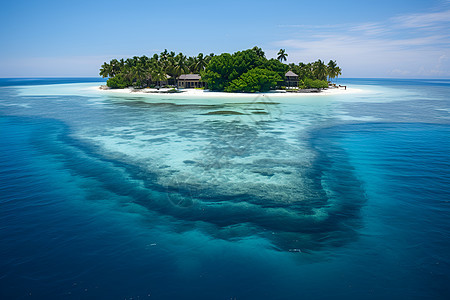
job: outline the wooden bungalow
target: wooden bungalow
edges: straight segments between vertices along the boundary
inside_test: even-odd
[[[299,79],[298,75],[291,71],[288,71],[285,75],[285,81],[286,87],[298,87],[298,83]]]
[[[205,87],[206,83],[201,81],[201,76],[198,74],[184,74],[179,76],[178,81],[178,87],[181,88],[200,88]]]

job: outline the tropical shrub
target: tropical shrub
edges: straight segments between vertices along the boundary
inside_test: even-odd
[[[303,88],[315,88],[319,89],[328,88],[328,82],[325,80],[317,80],[319,79],[314,80],[309,78],[305,78],[303,81]]]
[[[233,80],[228,87],[224,88],[226,92],[264,92],[268,91],[276,86],[279,81],[282,81],[282,79],[277,73],[277,72],[264,69],[255,68],[243,74],[237,79]]]
[[[107,80],[107,86],[111,88],[125,88],[131,85],[132,84],[131,80],[127,79],[126,77],[121,74],[119,74]]]

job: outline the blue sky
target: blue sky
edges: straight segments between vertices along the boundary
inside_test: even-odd
[[[257,46],[264,49],[268,57],[274,57],[281,47],[288,53],[288,62],[304,62],[335,59],[342,68],[344,77],[445,78],[450,78],[450,0],[391,0],[363,1],[359,0],[283,1],[281,5],[275,1],[180,1],[176,0],[168,1],[94,1],[55,1],[51,0],[29,1],[19,0],[1,2],[0,21],[0,35],[2,42],[0,49],[0,77],[98,76],[99,65],[114,58],[148,55],[168,49],[187,54],[232,52]]]

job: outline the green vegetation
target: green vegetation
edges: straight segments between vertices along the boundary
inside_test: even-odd
[[[219,91],[234,92],[238,91],[243,92],[256,92],[267,91],[274,88],[284,80],[284,76],[290,67],[274,59],[267,60],[263,51],[257,47],[253,47],[255,48],[237,52],[233,54],[225,53],[212,57],[209,63],[201,74],[203,80],[206,82],[209,89]]]
[[[166,50],[159,55],[155,54],[150,58],[146,56],[135,57],[124,60],[113,59],[109,63],[105,62],[101,67],[100,74],[103,78],[110,77],[107,81],[107,86],[114,88],[123,88],[133,86],[141,88],[145,87],[167,85],[176,85],[178,77],[182,74],[193,73],[197,74],[204,70],[205,66],[209,63],[210,59],[215,54],[205,55],[201,53],[197,56],[193,57],[187,57],[181,53],[177,54],[173,51],[169,52]]]
[[[263,69],[256,68],[250,70],[231,82],[229,86],[225,88],[225,92],[252,92],[250,93],[259,92],[265,92],[275,88],[278,82],[282,82],[282,78],[274,71]]]
[[[324,80],[305,78],[305,79],[300,81],[299,83],[299,87],[302,88],[314,88],[319,89],[328,88],[328,81]]]
[[[181,53],[170,52],[166,50],[159,54],[154,54],[151,58],[144,56],[118,60],[113,58],[109,63],[105,62],[101,67],[100,74],[104,78],[109,77],[106,84],[112,88],[124,88],[132,86],[138,88],[168,86],[167,85],[177,86],[179,75],[192,73],[201,75],[201,80],[207,84],[207,88],[214,91],[237,92],[264,92],[287,85],[285,75],[288,70],[298,74],[298,82],[294,81],[299,88],[315,88],[320,89],[328,87],[328,82],[341,75],[342,71],[332,59],[327,65],[320,59],[312,63],[284,64],[288,56],[284,48],[277,53],[277,59],[267,59],[263,50],[255,46],[251,49],[236,52],[232,54],[224,53],[216,56],[212,52],[209,56],[202,53],[192,57],[187,57]],[[288,86],[293,86],[291,81]]]
[[[301,62],[297,65],[293,63],[289,64],[289,69],[298,75],[300,80],[303,80],[307,78],[312,79],[322,80],[324,81],[331,80],[337,77],[342,74],[341,68],[337,66],[336,61],[330,60],[327,66],[321,59],[314,62],[305,64]]]
[[[107,86],[113,88],[125,88],[129,86],[131,86],[132,82],[130,78],[126,76],[121,73],[120,73],[115,76],[107,80]]]

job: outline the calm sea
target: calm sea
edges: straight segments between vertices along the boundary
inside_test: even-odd
[[[339,79],[339,83],[348,87],[347,92],[281,97],[272,94],[230,97],[212,94],[196,97],[166,94],[154,95],[125,94],[97,90],[102,80],[72,78],[54,79],[0,79],[0,299],[366,299],[450,299],[450,80]]]

